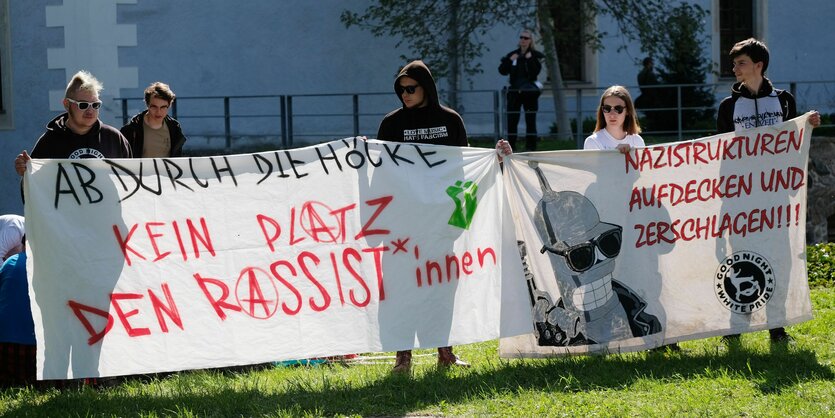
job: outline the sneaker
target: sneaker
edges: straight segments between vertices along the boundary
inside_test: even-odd
[[[397,351],[395,365],[392,370],[392,373],[401,374],[407,374],[410,372],[411,364],[412,352],[409,350],[405,351]]]
[[[438,347],[438,367],[450,367],[454,366],[468,368],[466,367],[470,367],[470,364],[462,360],[453,354],[452,347]]]

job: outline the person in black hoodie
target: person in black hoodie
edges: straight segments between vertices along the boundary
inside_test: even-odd
[[[63,101],[63,105],[66,111],[49,122],[46,131],[37,141],[30,156],[25,150],[15,158],[15,168],[18,174],[22,176],[25,170],[27,162],[32,158],[73,159],[92,158],[131,158],[132,154],[130,146],[122,134],[116,129],[99,121],[99,110],[102,104],[98,96],[103,87],[100,82],[90,73],[82,70],[75,74],[68,84]]]
[[[468,146],[467,135],[462,118],[457,112],[440,104],[435,82],[428,67],[418,59],[406,65],[399,73],[395,80],[394,88],[403,106],[387,114],[382,121],[378,130],[377,139],[396,142],[420,143],[453,146]],[[438,347],[438,364],[445,367],[452,366],[468,367],[470,365],[455,356],[451,347]],[[412,350],[397,351],[393,373],[408,373],[411,366]]]
[[[526,130],[526,151],[536,151],[537,134],[536,121],[536,113],[538,109],[538,99],[541,93],[541,88],[537,78],[542,68],[543,54],[533,48],[533,35],[530,30],[525,29],[520,32],[519,39],[519,47],[502,57],[498,70],[501,75],[508,75],[510,87],[506,89],[507,109],[507,120],[508,140],[512,148],[516,148],[517,128],[522,107],[524,107]]]
[[[797,113],[795,99],[788,91],[776,89],[765,75],[769,62],[769,51],[764,43],[754,38],[749,38],[734,45],[728,53],[733,63],[733,72],[737,82],[732,87],[732,95],[721,101],[717,116],[717,133],[725,133],[778,124],[796,117]],[[784,342],[792,340],[783,327],[769,329],[771,342]],[[808,119],[813,128],[819,126],[821,121],[819,113],[815,111]],[[740,334],[732,334],[722,337],[724,341],[734,344],[739,341]]]
[[[765,75],[769,62],[769,51],[764,43],[754,38],[737,42],[728,54],[733,62],[733,71],[737,81],[732,87],[732,95],[721,101],[717,117],[717,132],[723,133],[777,124],[791,119],[797,116],[795,98],[787,91],[774,88],[771,82]],[[813,127],[820,126],[820,115],[816,112],[808,118]]]
[[[382,121],[378,130],[377,139],[398,142],[408,142],[455,146],[468,146],[467,135],[462,118],[457,112],[440,104],[435,83],[430,71],[424,63],[418,60],[408,64],[399,73],[394,84],[394,88],[403,106],[387,114]]]
[[[167,84],[160,82],[153,82],[144,92],[144,99],[148,109],[136,115],[125,125],[121,129],[122,133],[130,143],[134,157],[150,158],[182,157],[182,149],[186,139],[178,121],[172,118],[167,114],[176,96]]]

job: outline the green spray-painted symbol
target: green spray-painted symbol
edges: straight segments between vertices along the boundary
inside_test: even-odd
[[[454,211],[449,219],[448,224],[454,226],[464,229],[468,229],[475,213],[478,202],[477,197],[478,185],[470,181],[463,182],[457,180],[454,185],[450,186],[446,189],[446,193],[452,198],[456,206]]]

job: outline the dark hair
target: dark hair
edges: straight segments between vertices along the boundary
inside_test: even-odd
[[[647,66],[649,64],[653,62],[653,61],[652,57],[647,57],[642,60],[643,66]]]
[[[764,43],[754,38],[750,38],[736,43],[730,50],[729,55],[732,60],[741,55],[748,55],[754,63],[763,62],[762,75],[764,76],[768,67],[769,61],[769,51]]]
[[[152,97],[159,97],[159,98],[167,101],[170,105],[174,100],[176,96],[167,84],[160,82],[155,82],[145,89],[144,94],[145,102],[148,106]]]

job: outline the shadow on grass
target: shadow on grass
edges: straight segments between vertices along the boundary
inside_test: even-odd
[[[348,383],[339,371],[332,373],[327,369],[276,381],[271,371],[229,376],[218,381],[216,374],[184,373],[165,381],[150,381],[147,385],[159,385],[159,391],[150,396],[147,391],[131,389],[130,384],[100,392],[89,388],[51,393],[46,401],[26,402],[7,412],[13,415],[49,416],[71,412],[98,415],[134,415],[154,412],[207,415],[259,415],[263,414],[314,415],[352,414],[365,415],[403,415],[441,403],[451,404],[502,394],[534,391],[568,393],[614,389],[626,389],[642,380],[679,381],[695,378],[707,379],[725,376],[736,379],[750,379],[762,393],[773,393],[806,381],[835,380],[831,369],[819,364],[814,352],[772,345],[771,353],[753,353],[739,346],[713,354],[683,353],[654,353],[549,359],[508,360],[496,359],[468,370],[452,371],[421,368],[415,376],[380,374],[380,368],[369,368],[365,383]]]

